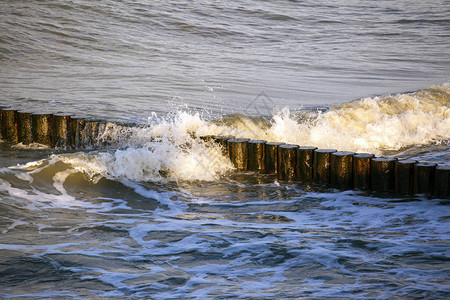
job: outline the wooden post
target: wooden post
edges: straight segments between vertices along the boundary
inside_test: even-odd
[[[271,142],[267,142],[265,145],[265,163],[264,161],[265,168],[265,172],[269,174],[272,174],[277,173],[278,169],[278,148],[280,145],[284,145],[286,143]]]
[[[0,106],[0,140],[3,140],[3,125],[2,118],[3,110],[7,108],[6,107]]]
[[[296,178],[296,169],[297,153],[298,145],[283,144],[278,146],[278,159],[277,163],[278,167],[278,180],[292,180]]]
[[[395,190],[397,194],[404,195],[412,195],[414,192],[414,166],[417,162],[416,160],[400,160],[395,163]]]
[[[380,157],[378,158],[373,158],[371,162],[371,189],[374,191],[383,193],[388,192],[393,192],[395,188],[395,178],[394,174],[396,158],[388,157]]]
[[[435,181],[435,171],[437,164],[430,162],[420,162],[414,165],[414,194],[426,194],[433,195],[434,191]]]
[[[90,148],[95,147],[97,141],[99,130],[100,120],[92,119],[86,119],[84,128],[81,132],[82,147],[86,148]]]
[[[2,139],[4,140],[11,144],[17,144],[18,142],[17,118],[17,110],[15,110],[7,108],[8,109],[2,109],[0,113],[1,113],[1,119]]]
[[[33,130],[33,141],[37,143],[45,145],[51,147],[53,146],[53,114],[32,114]]]
[[[248,142],[247,140],[239,139],[232,139],[227,141],[229,149],[229,153],[230,159],[234,166],[239,170],[246,170],[248,165]]]
[[[54,117],[54,146],[57,148],[66,149],[70,148],[71,140],[71,121],[70,116],[61,114],[55,114]]]
[[[435,182],[434,195],[436,198],[449,199],[450,199],[450,165],[439,165],[436,167],[435,174]]]
[[[312,181],[313,179],[313,164],[314,152],[317,148],[318,147],[304,146],[302,147],[298,147],[297,150],[297,156],[296,169],[297,179],[300,181]]]
[[[316,149],[314,152],[314,167],[313,174],[314,182],[319,183],[329,184],[331,175],[331,154],[337,151],[334,149]]]
[[[23,144],[24,145],[28,145],[32,143],[33,142],[32,125],[32,113],[24,112],[18,112],[18,123],[18,142]]]
[[[260,140],[252,140],[248,142],[248,170],[256,171],[257,170],[264,170],[265,150],[265,145],[268,141]]]
[[[73,149],[77,149],[81,148],[82,144],[82,133],[84,129],[85,125],[85,121],[83,117],[71,117],[71,145]]]
[[[354,173],[353,187],[357,189],[366,190],[370,190],[371,176],[371,161],[374,156],[373,154],[364,153],[360,153],[353,156],[353,175]]]
[[[205,136],[201,136],[200,139],[206,142],[207,142],[211,141],[215,139],[215,136],[213,135],[207,135]]]
[[[229,157],[228,150],[228,145],[227,141],[236,137],[233,136],[218,136],[214,138],[215,142],[219,144],[222,148],[222,154]]]
[[[330,182],[332,187],[338,188],[343,190],[352,189],[353,187],[353,158],[354,152],[338,151],[340,152],[333,152],[331,155],[331,175]]]
[[[99,125],[99,129],[98,138],[97,142],[98,146],[106,147],[111,145],[108,140],[105,140],[104,134],[106,131],[109,124],[111,124],[110,122],[106,121],[101,121]]]

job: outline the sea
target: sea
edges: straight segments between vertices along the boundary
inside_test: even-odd
[[[91,148],[68,151],[43,146],[0,143],[0,298],[7,299],[450,299],[450,208],[448,199],[437,199],[430,195],[388,196],[360,190],[342,190],[305,182],[281,182],[274,175],[236,170],[218,145],[199,138],[205,135],[225,135],[410,159],[449,165],[450,159],[450,2],[446,0],[346,0],[292,1],[272,0],[199,1],[124,0],[0,0],[0,105],[34,113],[61,113],[104,120],[106,124]]]

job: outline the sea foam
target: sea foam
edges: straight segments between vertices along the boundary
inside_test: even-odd
[[[103,151],[56,155],[55,158],[86,174],[92,179],[103,177],[115,179],[120,178],[136,181],[150,181],[154,182],[186,180],[215,181],[234,168],[218,144],[203,141],[200,137],[206,135],[226,135],[312,146],[359,152],[369,152],[380,155],[389,150],[399,150],[414,146],[435,143],[447,143],[450,139],[450,83],[411,93],[361,99],[334,106],[324,112],[319,111],[282,109],[269,118],[254,118],[243,115],[231,115],[213,119],[204,117],[198,112],[180,111],[161,117],[154,113],[149,119],[149,126],[128,128],[110,123],[100,135],[103,140],[107,140],[116,147]]]

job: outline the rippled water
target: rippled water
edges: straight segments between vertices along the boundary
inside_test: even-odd
[[[63,112],[106,119],[138,122],[139,126],[125,128],[110,122],[98,138],[98,146],[107,141],[111,146],[70,153],[37,145],[12,147],[0,141],[0,298],[103,299],[107,298],[196,299],[248,298],[265,299],[329,298],[383,299],[445,299],[450,297],[449,201],[424,195],[404,197],[384,196],[362,191],[340,191],[318,184],[278,181],[273,175],[236,171],[217,145],[200,140],[198,136],[231,134],[242,137],[409,158],[446,164],[450,163],[449,4],[444,1],[274,1],[151,1],[0,1],[0,104],[28,111]]]
[[[103,178],[94,182],[79,173],[73,173],[67,165],[59,163],[51,166],[33,166],[5,169],[1,172],[2,260],[0,265],[2,296],[69,297],[107,298],[132,296],[158,299],[177,298],[295,298],[299,297],[390,298],[436,298],[448,296],[448,229],[449,215],[445,202],[423,198],[387,199],[372,197],[360,192],[312,191],[306,186],[274,183],[274,178],[249,174],[235,175],[217,182],[169,184],[139,184],[125,180],[114,181]],[[52,186],[49,176],[55,179]]]
[[[431,0],[426,2],[394,1],[288,1],[229,1],[225,2],[201,1],[153,1],[149,3],[141,1],[100,1],[90,2],[73,0],[62,3],[58,1],[1,1],[0,6],[0,59],[2,66],[0,73],[2,101],[28,107],[34,111],[36,107],[51,110],[125,119],[146,119],[152,111],[165,112],[174,110],[173,105],[187,104],[194,109],[204,109],[217,114],[242,111],[261,91],[265,91],[276,106],[296,108],[306,105],[326,105],[345,102],[361,97],[397,92],[413,91],[449,81],[449,4],[444,1]]]

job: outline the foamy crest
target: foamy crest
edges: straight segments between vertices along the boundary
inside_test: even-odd
[[[316,118],[304,123],[297,122],[295,116],[285,107],[272,118],[270,130],[262,138],[302,145],[310,145],[322,148],[335,148],[339,150],[346,150],[360,152],[372,152],[378,154],[386,150],[395,150],[414,145],[423,145],[433,142],[444,141],[450,139],[450,86],[448,84],[420,91],[415,93],[384,97],[367,98],[344,104],[335,106],[325,113],[318,113]]]
[[[205,142],[198,137],[205,135],[228,135],[326,148],[359,152],[370,152],[379,155],[388,150],[396,150],[417,145],[425,145],[433,142],[448,141],[450,137],[450,85],[446,84],[413,93],[362,99],[332,107],[326,112],[292,112],[287,108],[282,109],[269,120],[238,115],[224,116],[218,120],[209,120],[197,112],[179,111],[165,117],[159,117],[155,112],[149,119],[149,126],[128,128],[110,125],[101,136],[106,140],[115,140],[121,148],[113,151],[69,154],[57,156],[60,160],[87,174],[94,181],[100,177],[121,178],[137,181],[215,180],[233,168],[229,160],[223,153],[219,146],[211,142]]]
[[[216,180],[222,175],[233,168],[230,161],[222,155],[222,149],[217,145],[205,142],[195,136],[201,136],[203,132],[214,131],[217,126],[201,119],[198,113],[179,112],[174,118],[161,118],[150,127],[137,129],[129,137],[135,141],[129,143],[134,145],[127,148],[109,152],[89,153],[91,154],[81,153],[59,156],[62,161],[70,164],[80,171],[88,174],[90,178],[94,178],[98,175],[113,178],[124,178],[136,181],[193,180]]]

